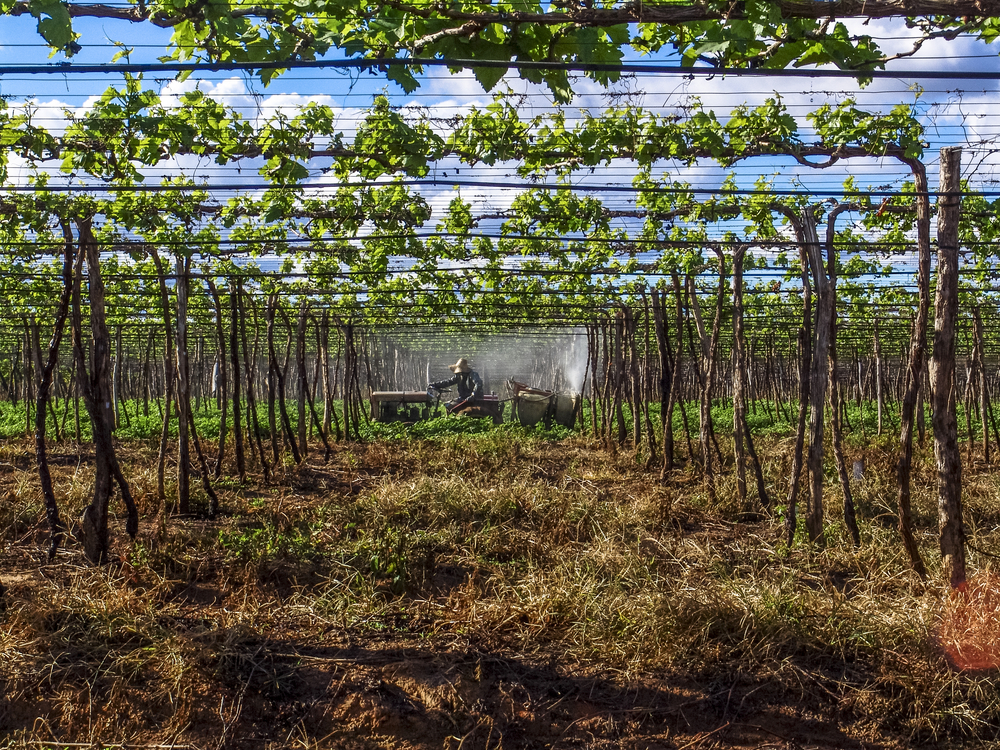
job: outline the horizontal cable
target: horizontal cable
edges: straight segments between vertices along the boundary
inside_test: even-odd
[[[698,77],[835,78],[970,80],[1000,80],[1000,71],[960,71],[908,69],[904,71],[783,68],[779,69],[751,68],[690,67],[664,64],[559,62],[449,58],[371,58],[367,59],[267,61],[255,62],[179,62],[88,64],[67,63],[7,65],[0,66],[0,75],[31,74],[120,74],[129,73],[250,71],[311,69],[384,70],[390,67],[469,69],[481,68],[592,73],[602,72],[676,76],[692,79]]]
[[[601,185],[582,184],[568,185],[548,183],[514,183],[498,180],[451,180],[434,178],[397,179],[387,182],[323,182],[284,184],[262,183],[227,183],[196,185],[127,185],[113,184],[91,185],[5,185],[0,192],[23,193],[65,193],[120,192],[151,193],[280,190],[292,190],[340,188],[382,188],[398,186],[415,187],[484,187],[506,189],[597,193],[684,194],[734,196],[814,197],[818,195],[836,197],[870,197],[961,196],[999,197],[1000,191],[916,191],[904,193],[887,190],[854,190],[834,189],[787,190],[689,188],[678,188],[657,186]],[[786,154],[759,154],[762,157],[775,158]],[[871,158],[887,158],[872,153]]]

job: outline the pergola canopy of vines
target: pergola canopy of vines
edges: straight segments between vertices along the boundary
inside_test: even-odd
[[[673,179],[669,167],[706,161],[725,167],[763,157],[817,168],[856,159],[920,163],[923,129],[912,107],[900,105],[887,114],[865,112],[851,101],[818,107],[811,115],[810,140],[806,140],[778,97],[757,107],[739,106],[722,120],[695,102],[680,118],[625,105],[568,121],[561,110],[527,118],[504,96],[443,126],[425,113],[401,113],[378,97],[350,136],[340,131],[329,107],[309,104],[292,118],[283,113],[253,121],[196,90],[183,96],[179,106],[165,106],[138,76],[124,86],[111,88],[85,113],[50,131],[33,123],[31,107],[6,107],[0,116],[3,167],[16,158],[24,184],[2,200],[2,229],[10,284],[33,278],[36,292],[21,300],[26,315],[37,305],[40,318],[53,296],[45,275],[32,262],[46,263],[63,241],[62,223],[73,216],[92,216],[106,255],[112,315],[132,320],[157,299],[148,249],[194,258],[199,274],[257,276],[263,290],[315,296],[352,318],[376,325],[460,320],[502,325],[548,320],[571,324],[591,319],[644,287],[667,284],[672,273],[692,274],[715,265],[715,252],[749,246],[751,297],[764,326],[771,308],[799,291],[800,251],[787,216],[815,203],[819,216],[840,203],[855,219],[836,228],[843,296],[861,321],[881,299],[898,307],[913,302],[898,287],[879,282],[894,272],[888,258],[912,245],[913,185],[888,198],[872,198],[849,181],[836,199],[775,191],[763,177],[749,196],[731,179],[713,191]],[[515,198],[501,211],[476,211],[458,189],[446,210],[435,215],[420,189],[445,161],[467,165],[511,163],[521,181]],[[224,165],[259,164],[257,179],[220,187],[177,177],[148,183],[143,172],[190,154]],[[628,206],[575,185],[573,177],[624,160],[635,166]],[[966,213],[966,234],[982,261],[995,232],[989,199],[980,197],[977,211]],[[58,171],[72,179],[53,187]],[[261,263],[276,273],[253,272]],[[978,283],[989,284],[985,268]],[[309,179],[322,171],[329,179]]]
[[[1,9],[12,16],[29,15],[37,19],[37,31],[51,49],[71,57],[90,41],[73,26],[83,19],[114,20],[171,29],[169,57],[181,60],[195,59],[223,63],[294,63],[328,56],[375,59],[388,76],[409,90],[417,86],[420,66],[393,64],[393,60],[412,59],[476,60],[490,65],[474,67],[478,80],[489,91],[513,65],[526,79],[547,84],[560,100],[569,101],[573,94],[566,69],[529,66],[533,63],[593,66],[586,74],[604,83],[618,79],[616,66],[636,55],[675,54],[681,64],[780,69],[790,66],[833,65],[846,70],[867,71],[884,68],[891,60],[914,56],[927,41],[972,35],[991,43],[1000,27],[1000,3],[995,0],[844,0],[771,0],[596,4],[592,2],[384,2],[192,2],[135,0],[119,5],[51,0],[8,0]],[[890,54],[882,51],[876,38],[852,21],[899,17],[915,32],[911,48]],[[270,80],[277,68],[260,69],[262,80]]]

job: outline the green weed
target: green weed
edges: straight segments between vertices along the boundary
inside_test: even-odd
[[[266,523],[261,527],[232,530],[224,529],[218,533],[218,544],[228,554],[236,557],[243,562],[261,563],[278,558],[287,558],[295,560],[308,560],[318,554],[311,529],[294,528],[289,530],[281,530],[271,523]]]

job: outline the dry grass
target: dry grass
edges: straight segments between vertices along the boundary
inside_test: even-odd
[[[682,470],[671,487],[660,487],[628,453],[609,454],[579,439],[553,444],[528,439],[512,442],[488,436],[341,448],[331,463],[289,468],[279,485],[222,489],[223,519],[174,519],[164,540],[146,531],[155,508],[155,467],[145,453],[126,463],[145,521],[138,544],[118,543],[122,561],[103,570],[86,569],[72,548],[55,565],[38,567],[42,515],[28,469],[2,475],[7,608],[0,618],[1,687],[8,701],[0,722],[10,741],[192,742],[199,746],[350,746],[442,746],[452,734],[482,748],[484,706],[491,706],[490,737],[525,737],[547,742],[524,712],[610,742],[636,710],[654,718],[633,731],[695,740],[707,731],[722,746],[751,746],[764,740],[748,730],[764,714],[773,715],[772,731],[809,716],[812,745],[836,747],[859,743],[882,746],[996,740],[1000,708],[993,680],[1000,657],[1000,593],[986,568],[962,597],[949,599],[937,583],[922,584],[911,572],[888,517],[895,499],[890,457],[872,450],[865,479],[854,488],[862,523],[862,547],[851,548],[841,520],[836,485],[830,483],[828,547],[783,546],[780,515],[749,515],[737,506],[731,473],[719,478],[717,504],[710,504],[695,473]],[[970,472],[966,500],[977,546],[990,546],[989,521],[1000,517],[996,478],[980,469]],[[924,556],[934,569],[932,475],[924,457],[913,478]],[[87,469],[67,466],[57,475],[57,492],[74,508],[87,498]],[[778,443],[762,446],[773,497],[781,497],[784,459]],[[591,699],[577,686],[569,704],[557,698],[567,675],[587,675]],[[600,725],[560,711],[569,706],[602,717]],[[408,652],[407,670],[394,665]]]

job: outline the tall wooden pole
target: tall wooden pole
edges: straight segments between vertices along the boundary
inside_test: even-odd
[[[823,518],[824,514],[823,487],[825,474],[823,464],[824,452],[825,406],[829,376],[829,348],[832,325],[834,301],[824,266],[814,207],[808,207],[802,213],[802,225],[806,253],[812,273],[817,300],[816,318],[814,332],[813,351],[809,372],[809,447],[807,461],[809,481],[809,492],[806,512],[804,520],[810,542],[822,545],[824,541]]]
[[[960,185],[961,147],[949,147],[941,150],[940,167],[940,194],[938,200],[938,269],[935,302],[935,325],[933,351],[930,365],[933,411],[934,448],[938,477],[939,540],[943,563],[942,571],[953,589],[963,588],[966,579],[965,540],[961,499],[961,457],[958,445],[955,397],[955,326],[958,304]]]
[[[908,162],[914,176],[916,192],[918,271],[918,305],[910,344],[906,383],[901,405],[900,452],[897,464],[897,508],[898,526],[905,549],[915,572],[924,580],[928,575],[913,532],[910,480],[912,469],[914,412],[918,413],[918,427],[922,447],[924,427],[923,416],[924,410],[921,383],[925,368],[925,353],[930,303],[930,209],[926,171],[922,162],[915,160]]]
[[[189,512],[190,487],[190,453],[189,430],[190,392],[187,336],[188,294],[188,272],[190,265],[190,259],[182,255],[178,255],[176,261],[177,278],[175,283],[177,306],[176,337],[178,436],[177,488],[178,492],[177,511],[182,514]]]

